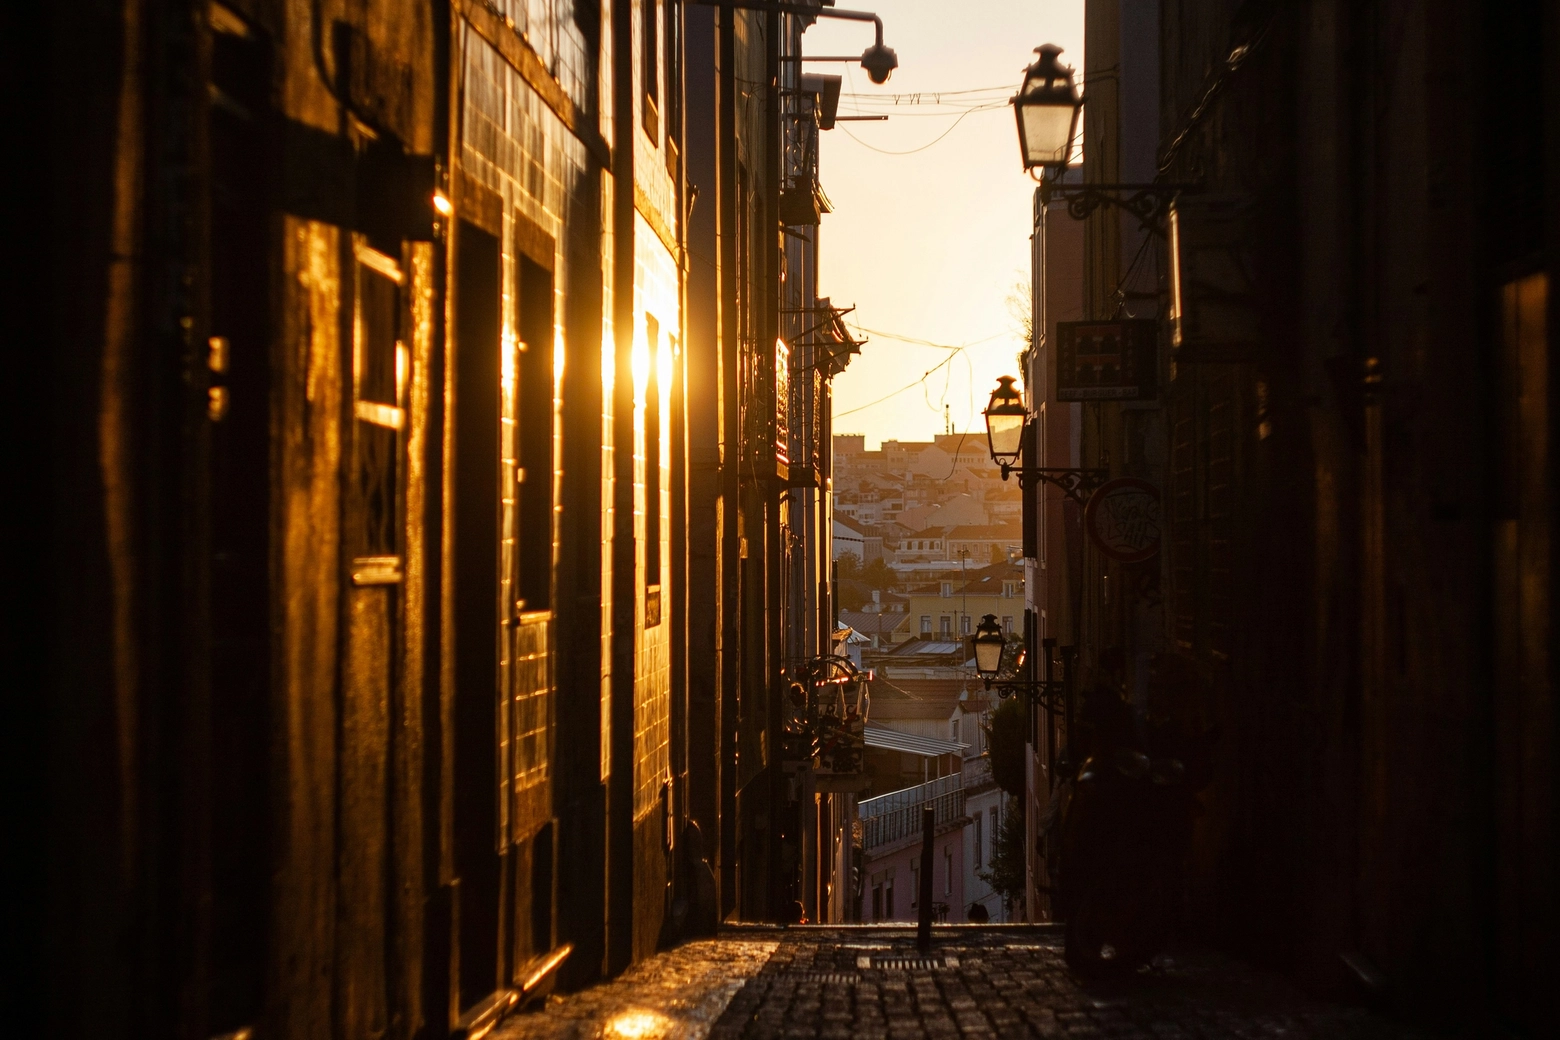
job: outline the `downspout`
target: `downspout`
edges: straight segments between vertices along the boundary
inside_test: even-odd
[[[628,967],[633,955],[633,820],[635,641],[637,574],[634,529],[634,393],[632,359],[635,319],[634,134],[639,131],[634,112],[633,0],[612,0],[613,80],[613,302],[614,380],[612,399],[613,477],[612,613],[610,703],[610,773],[607,779],[607,852],[606,975],[614,976]]]
[[[737,178],[734,59],[734,9],[722,7],[717,11],[717,165],[719,384],[720,471],[719,636],[720,703],[719,716],[720,833],[719,837],[720,911],[723,919],[737,907],[736,734],[740,669],[740,463],[741,448],[736,268],[737,256]]]
[[[764,489],[765,542],[764,595],[767,692],[764,701],[767,711],[769,832],[766,844],[770,920],[778,922],[784,920],[779,817],[783,793],[781,696],[784,637],[781,613],[781,589],[784,581],[780,518],[781,492],[772,437],[769,457],[760,471],[771,475]],[[774,416],[782,406],[776,377],[776,341],[779,331],[781,252],[778,211],[781,174],[781,135],[779,93],[779,40],[781,13],[772,9],[765,15],[765,62],[767,90],[765,114],[766,162],[765,193],[761,231],[766,262],[763,325],[763,337],[760,346],[765,371],[766,403]]]

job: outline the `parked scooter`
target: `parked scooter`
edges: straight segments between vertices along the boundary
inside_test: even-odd
[[[1131,972],[1149,963],[1163,948],[1173,929],[1179,912],[1181,865],[1190,830],[1195,790],[1181,758],[1169,753],[1175,741],[1157,740],[1112,690],[1098,686],[1086,701],[1084,722],[1088,731],[1088,752],[1072,778],[1060,831],[1061,914],[1066,926],[1065,956],[1069,966],[1081,974],[1099,975]]]

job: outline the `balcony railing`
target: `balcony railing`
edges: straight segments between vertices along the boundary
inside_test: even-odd
[[[954,774],[924,784],[864,800],[858,805],[862,828],[863,848],[868,850],[895,842],[920,833],[922,809],[929,804],[934,808],[935,822],[939,827],[965,816],[965,795],[960,774]]]

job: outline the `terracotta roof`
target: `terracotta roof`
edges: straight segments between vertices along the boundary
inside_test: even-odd
[[[891,680],[879,678],[870,685],[871,703],[868,720],[879,721],[906,720],[944,720],[950,718],[958,705],[960,693],[968,687],[972,699],[980,689],[980,682],[954,679],[914,680],[899,679]]]
[[[983,687],[977,679],[895,679],[887,680],[907,695],[920,700],[957,701],[962,690],[968,689],[972,696]],[[879,685],[886,680],[878,680]]]
[[[952,538],[983,539],[998,539],[1011,541],[1016,543],[1022,540],[1022,526],[1014,524],[1008,525],[963,525],[954,527],[947,532],[947,537]]]
[[[859,534],[868,534],[867,526],[843,513],[837,512],[834,515],[834,521],[851,530]]]
[[[957,596],[962,593],[984,595],[1000,592],[1002,581],[1023,581],[1023,566],[1017,563],[1005,562],[966,571],[966,582],[962,585],[954,581],[953,595]],[[942,581],[938,581],[910,589],[910,595],[931,596],[940,594]]]

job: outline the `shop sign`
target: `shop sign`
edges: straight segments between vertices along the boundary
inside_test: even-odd
[[[1062,401],[1129,400],[1154,399],[1157,395],[1158,360],[1157,355],[1158,321],[1151,319],[1130,320],[1057,322],[1056,341],[1057,398]]]
[[[1123,476],[1107,482],[1092,494],[1085,510],[1084,525],[1090,539],[1105,556],[1121,562],[1132,563],[1148,560],[1159,552],[1161,537],[1161,499],[1159,489],[1148,481]]]

